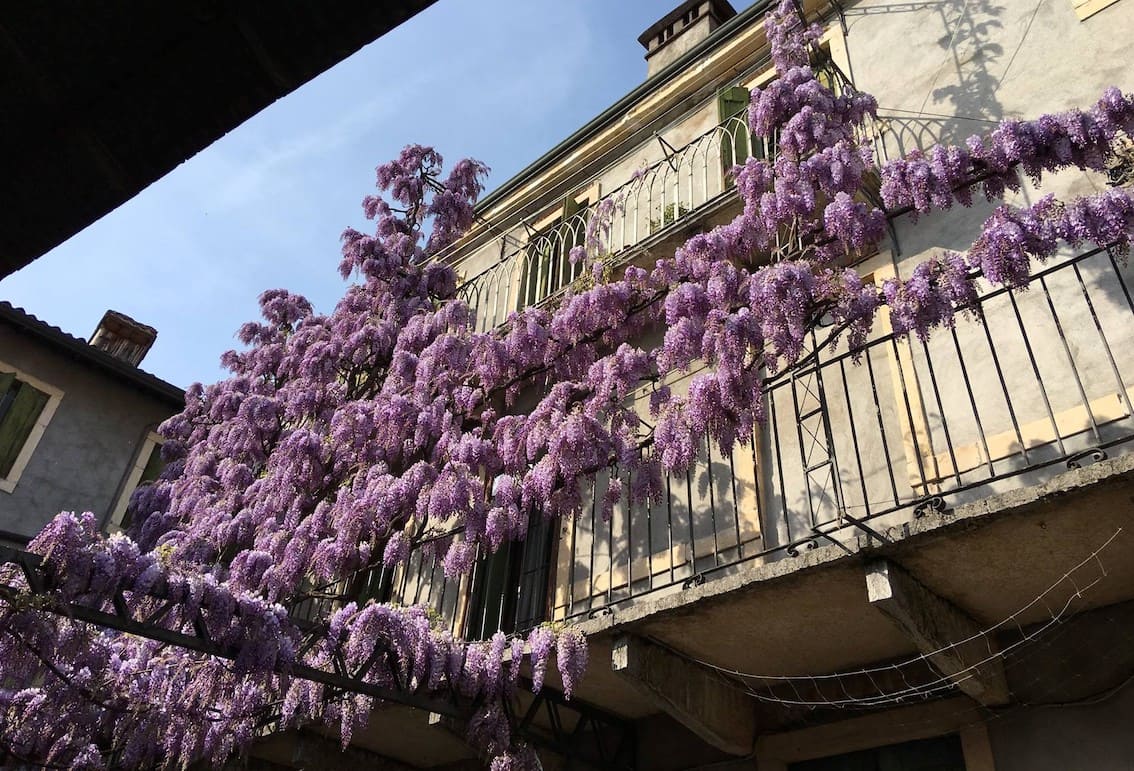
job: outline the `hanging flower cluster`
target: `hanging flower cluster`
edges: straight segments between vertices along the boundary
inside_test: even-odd
[[[849,263],[879,247],[887,215],[859,194],[867,174],[880,173],[887,206],[925,211],[965,202],[976,184],[994,198],[1016,183],[1017,169],[1034,177],[1071,165],[1094,169],[1105,163],[1116,131],[1134,123],[1134,102],[1112,88],[1091,111],[1010,123],[962,148],[935,148],[876,169],[860,128],[876,109],[873,98],[845,88],[838,93],[818,75],[817,30],[800,23],[789,0],[768,16],[768,34],[779,79],[751,94],[750,127],[778,147],[775,159],[749,159],[734,172],[744,210],[734,221],[697,236],[649,270],[633,266],[550,307],[528,307],[491,332],[475,333],[475,310],[455,298],[455,271],[432,259],[468,229],[486,168],[462,160],[445,176],[439,153],[414,145],[376,171],[380,195],[363,201],[375,232],[345,231],[340,271],[357,279],[331,313],[318,314],[304,298],[279,289],[260,296],[261,320],[240,328],[241,349],[224,355],[231,378],[187,390],[185,410],[163,424],[165,473],[132,497],[130,536],[99,537],[93,517],[61,514],[31,546],[60,578],[59,599],[105,609],[118,593],[140,618],[169,602],[160,622],[172,631],[190,630],[202,614],[211,637],[234,651],[232,663],[63,619],[6,595],[0,602],[0,683],[31,682],[25,689],[0,686],[0,742],[18,758],[77,767],[156,767],[223,759],[247,744],[265,719],[288,725],[317,720],[337,727],[345,744],[375,705],[369,696],[332,694],[320,684],[288,675],[295,666],[364,668],[364,682],[389,689],[454,696],[478,707],[468,726],[470,739],[501,769],[530,768],[534,756],[510,732],[505,704],[526,670],[538,691],[554,658],[567,696],[579,690],[588,652],[581,634],[540,628],[521,638],[468,643],[434,627],[426,610],[364,601],[349,588],[374,571],[396,569],[421,549],[437,550],[449,577],[468,573],[478,556],[525,537],[532,517],[570,517],[583,510],[582,484],[617,466],[601,506],[607,515],[621,500],[651,501],[663,495],[665,474],[688,470],[707,437],[727,450],[748,437],[761,412],[765,375],[798,362],[819,319],[832,317],[852,347],[863,345],[884,305],[898,334],[925,336],[975,299],[977,277],[1014,287],[1026,282],[1031,262],[1049,258],[1062,243],[1128,244],[1134,223],[1134,200],[1122,189],[1064,203],[1048,196],[1026,209],[999,208],[967,254],[944,254],[879,287],[865,284]],[[318,593],[336,595],[318,638],[309,646],[289,612]],[[597,252],[609,211],[600,210],[584,250]],[[691,372],[687,393],[668,385]],[[22,579],[10,571],[2,583],[19,588]]]
[[[1041,117],[1033,121],[1007,120],[987,137],[975,135],[968,139],[965,146],[936,146],[924,152],[916,150],[899,159],[888,162],[882,169],[882,195],[887,207],[894,210],[908,208],[918,213],[951,208],[954,202],[971,205],[975,188],[981,188],[988,200],[998,199],[1008,190],[1020,190],[1020,171],[1037,184],[1043,175],[1069,168],[1105,172],[1118,133],[1134,131],[1134,99],[1112,86],[1107,89],[1096,105],[1087,111],[1074,110]]]

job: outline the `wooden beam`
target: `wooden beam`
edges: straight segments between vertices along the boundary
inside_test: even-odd
[[[754,699],[724,682],[712,672],[662,647],[636,636],[626,635],[615,640],[612,651],[612,669],[636,690],[714,747],[737,756],[746,755],[752,751],[756,735]]]
[[[963,692],[987,707],[1009,703],[1010,698],[999,648],[993,637],[984,633],[980,625],[961,609],[924,586],[897,564],[886,560],[877,560],[867,565],[866,580],[869,600],[872,605],[892,620],[915,644],[937,670],[952,681]]]

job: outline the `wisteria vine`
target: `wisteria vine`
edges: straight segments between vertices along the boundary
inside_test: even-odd
[[[236,651],[231,662],[59,617],[29,599],[14,569],[0,576],[0,749],[30,762],[77,768],[185,766],[200,759],[220,763],[270,725],[333,724],[346,744],[374,707],[371,696],[337,693],[288,673],[298,664],[319,668],[382,660],[365,675],[367,683],[418,693],[447,694],[477,706],[468,726],[470,740],[500,769],[530,766],[533,752],[511,734],[506,708],[524,671],[540,690],[553,659],[568,697],[578,688],[588,653],[577,631],[539,627],[527,635],[467,643],[438,626],[427,611],[368,600],[355,589],[366,574],[403,565],[418,548],[442,549],[446,575],[468,574],[478,556],[525,537],[532,517],[571,517],[582,511],[582,483],[614,465],[628,472],[625,487],[612,478],[602,506],[660,499],[666,474],[687,471],[706,436],[729,450],[760,420],[764,377],[797,362],[818,319],[833,317],[853,348],[863,344],[884,306],[897,333],[925,337],[975,299],[977,279],[1016,287],[1026,283],[1033,261],[1048,259],[1064,244],[1128,245],[1134,221],[1134,198],[1123,188],[1065,202],[1048,195],[1026,208],[998,207],[967,252],[938,255],[879,287],[864,283],[852,265],[885,241],[887,213],[861,194],[867,176],[878,174],[886,210],[922,213],[971,203],[977,189],[991,200],[1066,167],[1103,171],[1116,136],[1134,128],[1134,100],[1113,88],[1091,109],[1008,123],[962,147],[934,147],[876,168],[863,126],[877,111],[873,97],[848,89],[833,90],[816,75],[818,27],[804,25],[786,0],[766,20],[777,79],[751,94],[751,132],[776,139],[775,159],[750,158],[733,172],[744,210],[731,223],[695,236],[651,269],[630,266],[612,280],[601,263],[601,216],[571,259],[595,259],[593,279],[553,307],[524,307],[496,331],[474,333],[475,310],[456,298],[455,270],[434,259],[471,226],[486,167],[465,159],[443,176],[441,155],[415,144],[376,171],[379,195],[363,201],[375,232],[345,231],[340,273],[358,277],[332,312],[319,315],[302,296],[275,289],[260,296],[262,319],[239,329],[243,349],[224,354],[229,379],[187,390],[185,410],[163,424],[165,473],[130,500],[130,535],[102,536],[92,515],[60,514],[30,545],[59,578],[57,600],[105,608],[118,591],[140,616],[173,601],[161,624],[182,630],[204,609],[210,636]],[[291,613],[301,603],[330,593],[332,601],[316,644],[307,646]],[[685,393],[670,387],[693,370]]]

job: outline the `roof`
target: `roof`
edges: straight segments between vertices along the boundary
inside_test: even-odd
[[[0,211],[4,211],[4,226],[0,231],[0,278],[19,269],[113,209],[258,112],[432,4],[435,0],[347,0],[283,3],[255,0],[228,3],[217,0],[123,0],[64,4],[31,2],[6,3],[0,25],[0,165]]]
[[[83,339],[73,336],[54,326],[50,325],[24,310],[5,301],[0,301],[0,320],[72,356],[112,377],[128,383],[178,408],[184,407],[184,390],[90,345]]]
[[[762,18],[774,4],[774,0],[755,0],[752,5],[726,21],[705,39],[645,81],[511,178],[479,200],[476,206],[477,212],[484,212],[495,205],[571,152],[578,146],[624,117],[626,112],[650,93],[678,77],[689,66],[725,44],[736,31],[742,29],[754,20]]]

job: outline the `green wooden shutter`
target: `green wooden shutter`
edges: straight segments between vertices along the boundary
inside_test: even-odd
[[[721,90],[718,95],[719,116],[722,121],[737,114],[748,105],[750,96],[748,89],[741,86],[733,86]]]
[[[568,196],[564,202],[564,214],[563,219],[565,223],[574,218],[579,218],[578,222],[572,223],[568,236],[565,240],[563,262],[568,282],[575,280],[583,270],[583,264],[571,265],[569,259],[570,250],[576,247],[585,246],[587,223],[590,215],[587,202],[580,203],[572,196]],[[582,217],[577,216],[582,212]]]
[[[161,445],[159,444],[153,447],[149,457],[139,480],[138,486],[156,480],[166,466],[161,457]]]
[[[583,205],[578,202],[575,197],[570,195],[564,198],[562,221],[565,222],[583,208]]]
[[[721,143],[721,158],[722,170],[727,173],[733,166],[742,164],[749,157],[751,144],[747,124],[747,114],[743,111],[749,103],[750,95],[748,90],[740,85],[722,89],[718,94],[718,118],[725,131]]]
[[[47,402],[49,397],[26,383],[22,382],[18,384],[14,399],[0,423],[0,477],[6,477],[10,472],[19,454],[32,431],[38,418]]]
[[[568,222],[580,212],[586,208],[584,204],[579,203],[574,196],[567,196],[564,201],[563,209],[562,222],[566,226]],[[584,244],[584,232],[573,227],[565,234],[564,245],[564,258],[571,248]]]

